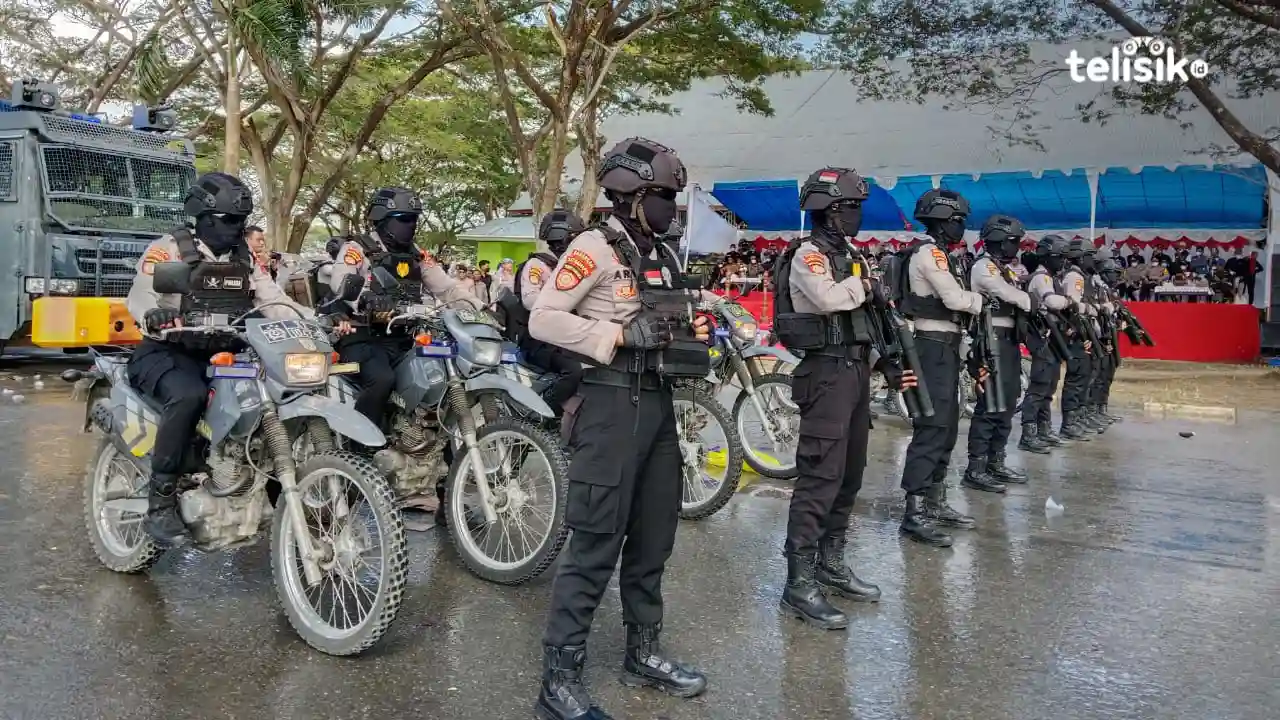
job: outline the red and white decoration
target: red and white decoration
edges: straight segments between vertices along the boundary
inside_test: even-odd
[[[1187,249],[1195,247],[1233,249],[1253,247],[1256,242],[1267,237],[1264,229],[1239,230],[1235,229],[1206,230],[1200,229],[1099,229],[1094,231],[1093,245],[1100,247],[1107,244],[1127,251],[1135,248],[1140,252],[1150,249]],[[860,233],[850,242],[859,247],[873,249],[881,247],[897,250],[919,234],[905,231],[869,231]],[[803,233],[791,231],[754,235],[747,231],[739,234],[742,239],[750,239],[756,251],[781,250],[794,238]],[[1022,243],[1023,249],[1033,249],[1040,238],[1048,234],[1057,234],[1072,238],[1087,238],[1089,228],[1075,229],[1028,231]],[[982,242],[975,231],[967,231],[964,244],[978,252],[982,249]],[[961,247],[958,242],[952,250]]]

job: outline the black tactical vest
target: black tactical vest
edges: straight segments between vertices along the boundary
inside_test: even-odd
[[[368,235],[360,235],[358,241],[364,249],[371,267],[382,267],[398,280],[399,286],[390,294],[397,303],[421,303],[424,296],[424,285],[421,270],[421,255],[416,249],[407,251],[392,251],[381,243]]]
[[[194,235],[185,227],[173,231],[171,235],[178,246],[180,259],[191,268],[190,281],[190,292],[181,297],[181,313],[216,313],[229,315],[233,318],[248,312],[254,308],[255,291],[253,285],[254,262],[246,246],[239,245],[234,248],[229,259],[225,261],[209,260],[197,247]]]
[[[1016,287],[1016,279],[1004,263],[994,256],[985,252],[974,260],[975,265],[989,259],[996,266],[1002,280],[1006,283]],[[1001,302],[998,307],[991,312],[993,317],[1014,317],[1017,312],[1017,307],[1013,303]]]
[[[958,314],[946,307],[941,298],[936,295],[928,296],[917,294],[911,284],[910,275],[910,265],[915,254],[927,246],[936,246],[935,242],[931,239],[915,244],[902,254],[898,280],[901,288],[902,300],[900,309],[905,316],[914,319],[924,319],[953,322],[958,324]],[[955,275],[949,256],[947,255],[948,271]],[[962,282],[962,286],[968,285]]]
[[[665,348],[644,353],[630,369],[655,372],[663,376],[675,378],[686,377],[705,378],[710,371],[710,349],[706,343],[696,339],[691,324],[691,309],[698,299],[697,290],[702,283],[685,273],[673,249],[663,241],[655,244],[660,259],[644,258],[630,238],[606,225],[594,228],[602,232],[623,263],[631,268],[641,304],[640,317],[658,319],[681,329],[673,333],[674,340]],[[621,360],[625,353],[619,350],[618,356]]]
[[[774,319],[774,331],[782,344],[789,348],[801,350],[816,350],[829,346],[848,346],[872,343],[871,327],[865,307],[825,314],[796,312],[790,291],[791,261],[801,245],[810,237],[792,241],[777,262],[774,272],[777,308]],[[870,278],[869,268],[861,256],[851,256],[820,242],[813,243],[825,257],[833,279],[837,283],[854,276]]]
[[[513,289],[509,292],[501,292],[496,300],[496,307],[500,312],[505,338],[519,344],[529,338],[528,327],[530,312],[524,305],[522,297],[522,280],[525,268],[530,260],[537,258],[547,266],[549,272],[553,272],[558,262],[554,254],[543,252],[530,253],[529,259],[519,265],[515,270],[515,280]]]

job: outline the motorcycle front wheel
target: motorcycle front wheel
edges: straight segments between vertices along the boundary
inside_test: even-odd
[[[689,520],[703,519],[712,515],[726,505],[737,490],[742,471],[743,457],[742,443],[730,414],[713,396],[699,385],[676,387],[674,401],[683,466],[683,490],[680,517]],[[719,433],[708,436],[706,431],[718,429]]]
[[[758,377],[754,384],[755,394],[759,402],[759,410],[749,394],[744,391],[739,394],[732,409],[736,432],[741,439],[745,461],[752,470],[765,477],[776,479],[787,479],[797,477],[795,456],[799,429],[799,409],[791,400],[792,375],[771,372]],[[765,430],[766,426],[772,430],[772,435]]]
[[[298,467],[298,494],[312,546],[318,556],[322,579],[314,587],[308,584],[288,508],[285,494],[275,508],[271,536],[271,558],[276,587],[290,624],[307,644],[324,653],[337,656],[357,655],[372,646],[384,635],[400,609],[407,577],[408,563],[405,527],[392,490],[369,460],[345,451],[324,451],[312,455]]]
[[[476,437],[484,468],[482,474],[490,490],[497,522],[487,524],[470,452],[457,448],[448,475],[446,497],[447,527],[453,545],[469,571],[485,580],[506,585],[520,585],[539,576],[555,561],[568,536],[565,516],[568,488],[568,460],[553,436],[525,421],[499,415],[478,429]]]

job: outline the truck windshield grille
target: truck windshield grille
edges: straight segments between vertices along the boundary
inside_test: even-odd
[[[78,147],[58,145],[43,145],[41,149],[43,179],[51,218],[67,228],[81,230],[109,230],[163,233],[185,222],[182,204],[187,188],[194,181],[195,169],[187,165],[106,153]]]

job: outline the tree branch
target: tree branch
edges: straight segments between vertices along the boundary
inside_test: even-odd
[[[1274,29],[1280,30],[1280,10],[1274,9],[1269,12],[1256,8],[1257,3],[1248,3],[1244,0],[1217,0],[1218,3],[1233,13],[1243,18]],[[1280,7],[1280,0],[1275,0],[1277,7]]]
[[[400,2],[385,11],[368,31],[359,36],[348,51],[341,64],[332,76],[312,107],[308,119],[310,124],[315,125],[351,74],[357,62],[370,44],[380,36],[392,18],[396,16],[404,6],[405,2]]]

